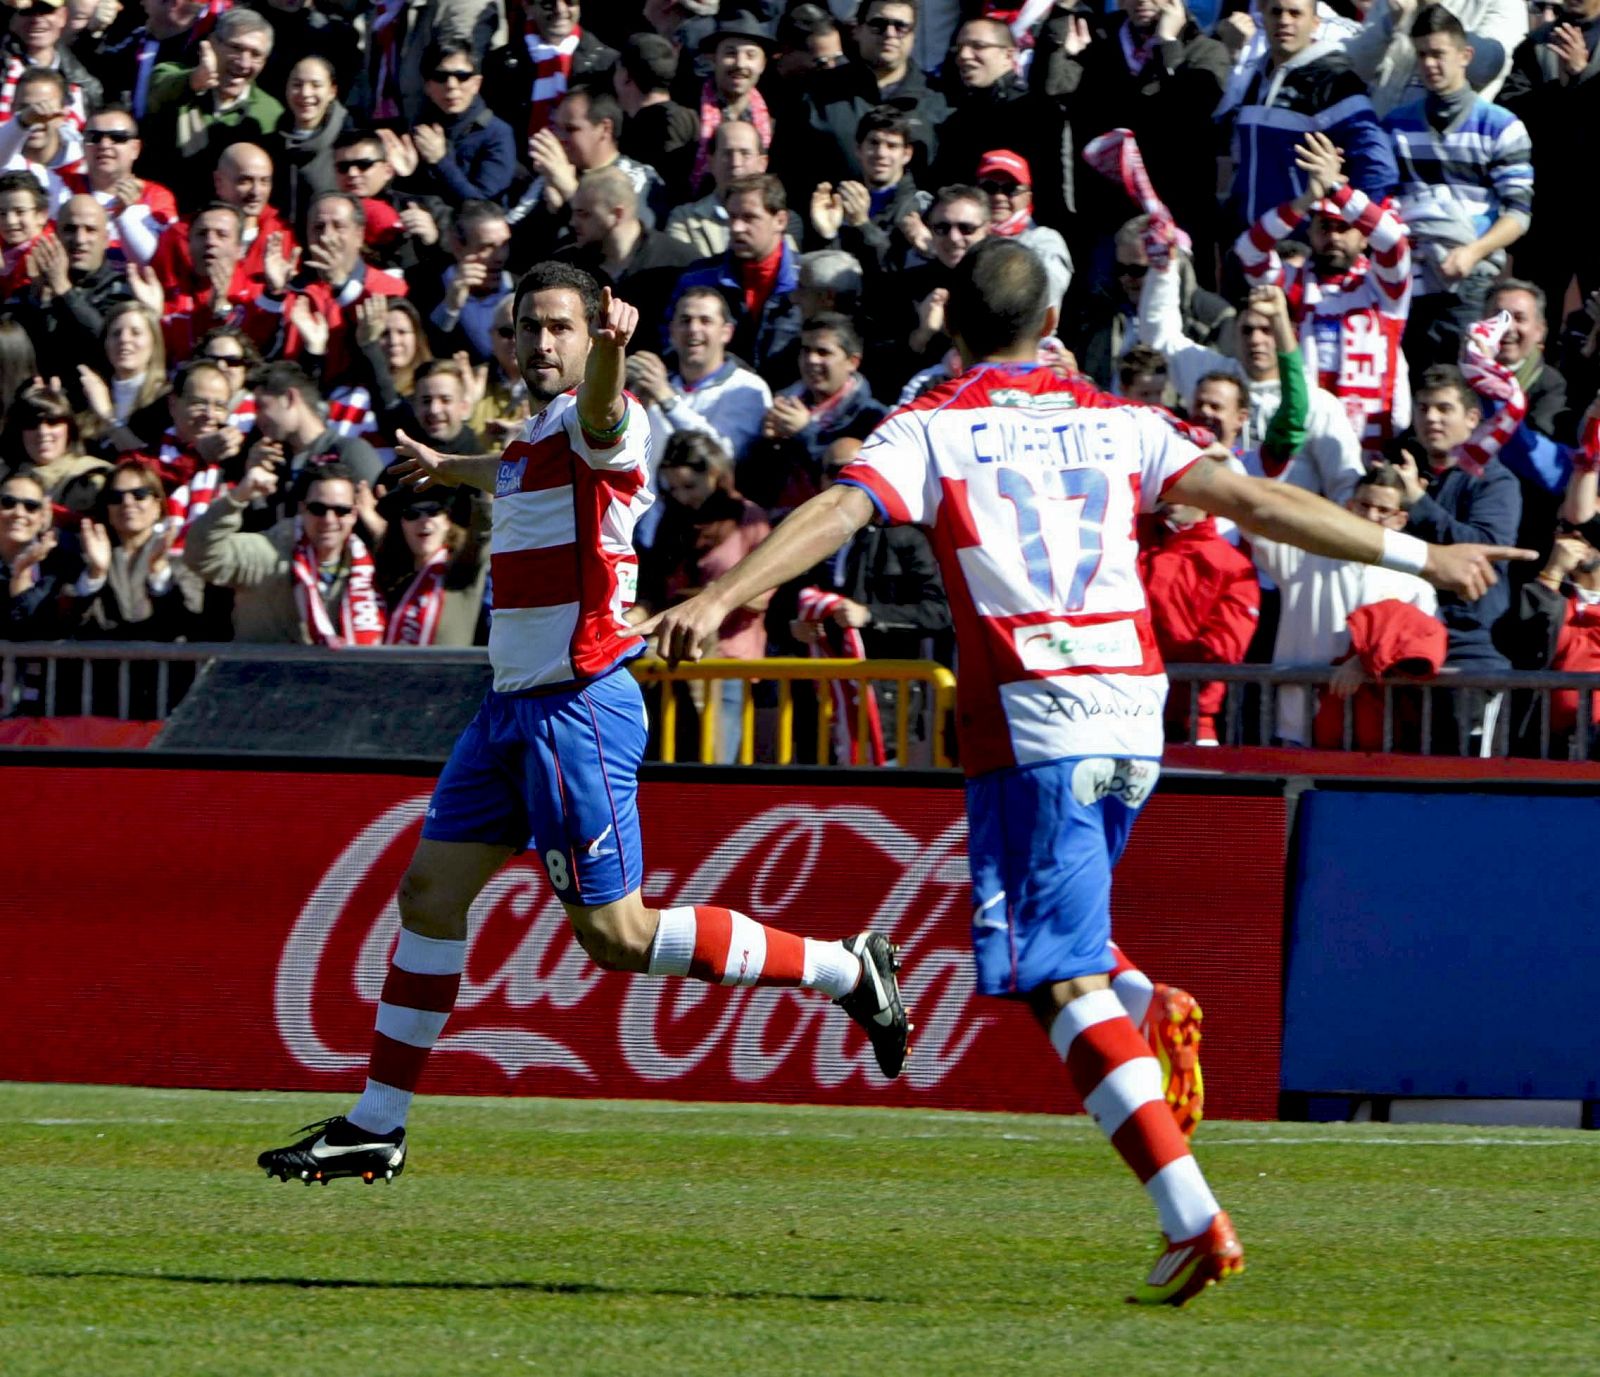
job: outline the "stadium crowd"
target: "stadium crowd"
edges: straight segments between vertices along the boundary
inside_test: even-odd
[[[986,236],[1012,236],[1043,259],[1061,320],[1040,361],[1205,425],[1244,469],[1312,489],[1376,522],[1429,539],[1529,545],[1545,556],[1471,604],[1439,596],[1419,579],[1240,539],[1197,511],[1165,506],[1141,523],[1144,568],[1159,646],[1172,662],[1342,665],[1325,708],[1282,694],[1277,737],[1302,744],[1340,731],[1341,701],[1395,671],[1600,668],[1600,522],[1594,518],[1600,352],[1600,247],[1585,234],[1581,134],[1600,107],[1600,1],[1120,0],[1120,5],[969,0],[606,0],[5,0],[0,22],[0,553],[5,637],[468,646],[486,638],[487,512],[471,493],[416,495],[384,481],[400,431],[447,454],[497,451],[528,414],[513,350],[512,291],[519,272],[545,257],[581,265],[642,311],[628,372],[654,431],[659,500],[639,532],[639,616],[705,585],[832,478],[888,409],[961,371],[943,320],[951,270]],[[723,627],[721,653],[949,657],[951,616],[925,535],[869,526],[834,561]],[[1172,735],[1212,741],[1222,691],[1173,694]],[[1462,748],[1491,726],[1492,698],[1461,712]],[[1573,730],[1572,696],[1555,702],[1554,731]],[[1368,702],[1357,734],[1381,730]]]

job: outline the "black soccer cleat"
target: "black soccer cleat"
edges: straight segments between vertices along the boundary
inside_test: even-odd
[[[844,946],[861,960],[862,975],[855,989],[835,1002],[866,1031],[881,1071],[891,1079],[899,1075],[905,1062],[911,1028],[900,992],[896,973],[900,967],[899,950],[880,932],[864,932],[845,940]]]
[[[308,1185],[343,1177],[359,1177],[370,1186],[376,1179],[391,1180],[403,1171],[406,1155],[404,1128],[387,1135],[376,1135],[357,1127],[341,1115],[305,1126],[308,1136],[286,1147],[264,1151],[256,1160],[270,1178],[276,1176],[281,1180],[300,1179]]]

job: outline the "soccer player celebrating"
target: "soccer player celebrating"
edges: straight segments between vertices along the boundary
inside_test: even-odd
[[[1204,459],[1222,454],[1158,408],[1133,406],[1035,362],[1039,343],[1056,325],[1040,260],[1013,242],[993,241],[974,248],[954,273],[946,321],[967,370],[887,417],[830,489],[797,509],[762,546],[696,596],[640,625],[671,661],[700,656],[726,613],[819,563],[870,520],[930,527],[952,608],[962,667],[958,696],[975,908],[973,933],[979,992],[1026,1000],[1091,1114],[1148,1191],[1168,1244],[1133,1300],[1179,1305],[1243,1268],[1243,1251],[1164,1102],[1159,1065],[1111,986],[1118,965],[1110,940],[1110,878],[1136,814],[1158,779],[1166,682],[1138,573],[1133,517],[1165,500],[1227,517],[1247,531],[1327,555],[1404,569],[1472,598],[1495,581],[1494,560],[1534,558],[1532,552],[1478,545],[1433,546],[1365,522],[1302,488],[1250,477]]]
[[[494,497],[491,559],[494,611],[489,647],[495,685],[454,749],[431,799],[421,839],[397,895],[402,927],[380,1000],[366,1089],[349,1113],[308,1127],[309,1137],[259,1155],[258,1164],[281,1179],[390,1178],[404,1168],[406,1119],[421,1070],[455,1002],[464,966],[469,906],[510,855],[534,848],[586,951],[604,969],[699,979],[710,983],[799,987],[825,992],[865,1029],[884,1075],[900,1074],[910,1029],[896,979],[897,955],[884,934],[867,932],[840,942],[801,938],[723,908],[690,905],[657,911],[644,905],[636,773],[647,741],[643,696],[625,664],[646,646],[625,620],[638,574],[631,539],[635,522],[652,500],[650,424],[641,404],[623,391],[625,349],[639,313],[569,265],[546,262],[533,267],[519,282],[512,307],[517,361],[534,415],[503,455],[448,457],[397,431],[398,476],[413,488],[465,483]]]

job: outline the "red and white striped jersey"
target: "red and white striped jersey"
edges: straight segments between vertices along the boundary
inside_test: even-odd
[[[574,392],[565,393],[525,424],[523,436],[505,449],[497,475],[491,540],[492,617],[489,647],[496,691],[512,692],[591,679],[641,650],[644,642],[628,628],[622,614],[636,599],[638,565],[632,542],[634,525],[652,503],[650,426],[644,407],[628,394],[625,430],[609,449],[594,446],[581,433]]]
[[[1099,391],[1083,377],[1062,378],[1046,366],[983,364],[885,417],[840,480],[865,488],[889,520],[929,527],[950,600],[959,650],[958,712],[963,764],[969,774],[1083,755],[1159,758],[1166,680],[1139,574],[1135,521],[1200,455],[1208,433],[1185,426],[1160,409],[1134,405]]]
[[[1410,308],[1412,277],[1409,237],[1405,226],[1390,208],[1376,204],[1363,192],[1344,183],[1323,203],[1367,237],[1372,256],[1362,256],[1344,273],[1319,278],[1309,260],[1285,265],[1275,246],[1291,236],[1306,216],[1288,203],[1269,211],[1239,236],[1234,248],[1251,283],[1281,285],[1298,328],[1308,369],[1314,369],[1319,385],[1340,399],[1365,449],[1378,451],[1387,439],[1410,425],[1410,395],[1401,341]]]

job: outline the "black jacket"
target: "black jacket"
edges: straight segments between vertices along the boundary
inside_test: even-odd
[[[520,119],[519,133],[525,133],[533,86],[535,66],[522,33],[514,31],[506,44],[490,52],[484,60],[482,95],[488,106],[515,124]],[[591,32],[583,31],[580,37],[569,75],[569,88],[583,84],[595,84],[610,89],[610,73],[619,58],[617,51],[600,42]]]
[[[881,92],[875,74],[867,64],[857,61],[815,73],[803,102],[805,129],[788,141],[781,126],[776,135],[784,177],[794,195],[806,194],[820,181],[864,180],[858,157],[856,133],[861,118],[872,109],[885,103],[910,115],[914,124],[912,140],[916,153],[909,171],[917,181],[933,162],[939,146],[939,128],[951,111],[944,95],[930,88],[923,73],[913,65],[902,83],[886,95]]]
[[[1409,509],[1406,532],[1435,544],[1480,543],[1513,545],[1521,516],[1522,498],[1516,478],[1498,459],[1491,459],[1480,478],[1454,467],[1435,479],[1428,492]],[[1450,593],[1439,593],[1439,617],[1447,629],[1449,640],[1447,664],[1455,668],[1506,669],[1508,660],[1495,643],[1499,624],[1511,610],[1510,584],[1504,577],[1482,597],[1469,603]]]
[[[796,617],[799,590],[812,585],[834,591],[870,609],[871,621],[861,632],[868,658],[923,658],[926,640],[933,639],[936,659],[945,652],[952,624],[949,604],[929,539],[920,529],[910,526],[885,527],[874,523],[859,529],[840,556],[831,557],[800,578],[782,587],[775,595],[768,614],[769,632],[778,642],[791,642],[787,624]]]
[[[1027,159],[1033,176],[1035,217],[1040,223],[1056,226],[1074,204],[1071,138],[1059,104],[1041,89],[1032,89],[1010,74],[991,86],[955,94],[956,108],[939,130],[939,147],[927,185],[975,184],[977,164],[985,153],[997,147],[1008,148]]]
[[[599,249],[574,244],[556,252],[556,260],[568,262],[592,274],[602,286],[609,285],[619,297],[639,309],[640,325],[630,345],[630,351],[652,347],[666,329],[670,307],[675,298],[679,279],[684,269],[696,261],[693,249],[661,231],[645,229],[627,263],[614,278],[602,269]]]
[[[1031,71],[1033,85],[1064,105],[1074,147],[1080,150],[1097,136],[1118,127],[1134,132],[1153,182],[1178,221],[1190,234],[1208,239],[1216,213],[1216,167],[1204,143],[1211,116],[1222,95],[1231,65],[1226,47],[1189,22],[1178,39],[1159,45],[1138,73],[1130,71],[1121,46],[1127,15],[1089,16],[1096,30],[1089,48],[1073,57],[1061,50],[1069,21],[1082,15],[1058,10],[1050,16],[1040,33]],[[1085,234],[1105,234],[1139,211],[1119,186],[1086,169],[1077,185],[1077,210],[1087,218]]]
[[[306,238],[306,225],[311,201],[321,192],[337,190],[337,176],[334,166],[334,144],[349,122],[348,111],[336,100],[330,108],[322,127],[303,139],[292,139],[293,117],[288,113],[270,138],[266,148],[273,161],[273,201],[303,243]]]

